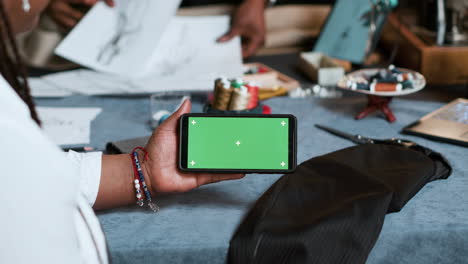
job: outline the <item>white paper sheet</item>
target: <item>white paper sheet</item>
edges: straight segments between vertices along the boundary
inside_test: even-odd
[[[90,144],[90,131],[91,123],[101,111],[101,108],[76,108],[54,107],[37,107],[38,114],[42,122],[42,128],[52,141],[59,145],[73,145]]]
[[[151,67],[150,74],[145,75],[157,80],[166,79],[177,79],[185,77],[202,77],[210,74],[213,75],[226,74],[238,76],[242,74],[243,65],[242,67],[241,45],[240,38],[237,37],[226,43],[217,43],[216,40],[222,35],[229,30],[230,20],[228,16],[206,16],[202,17],[177,17],[172,20],[161,40],[151,61]]]
[[[31,95],[34,97],[47,98],[51,98],[64,97],[72,95],[71,91],[60,88],[52,83],[38,77],[31,77],[33,78],[28,78],[28,81],[31,92]]]
[[[130,93],[130,90],[136,90],[135,85],[128,79],[113,75],[98,72],[84,69],[78,69],[80,70],[75,70],[51,74],[41,77],[45,80],[60,88],[77,94],[90,95],[102,95],[125,94]]]
[[[171,22],[168,30],[157,47],[156,52],[151,60],[151,72],[141,77],[128,77],[121,75],[106,74],[84,69],[48,75],[42,78],[63,89],[82,94],[91,95],[142,94],[169,91],[209,91],[213,89],[214,81],[218,76],[237,77],[242,76],[243,70],[242,64],[240,39],[236,38],[227,43],[217,43],[216,39],[229,29],[229,16],[210,16],[208,17],[176,17]]]
[[[169,91],[209,91],[213,90],[215,78],[219,77],[219,74],[209,74],[202,76],[186,77],[178,79],[160,79],[149,77],[135,80],[120,78],[117,76],[110,75],[89,70],[82,69],[47,75],[42,78],[47,81],[65,90],[76,94],[91,95],[138,95]],[[238,75],[226,75],[229,76],[240,76]]]
[[[131,76],[141,76],[148,71],[151,59],[160,39],[180,4],[181,0],[116,0],[116,6],[112,8],[107,6],[102,2],[97,3],[59,45],[56,49],[56,54],[77,63],[100,71]]]

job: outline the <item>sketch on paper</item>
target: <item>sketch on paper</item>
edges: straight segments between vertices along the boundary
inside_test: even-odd
[[[121,52],[137,34],[141,31],[143,22],[142,18],[146,16],[145,12],[148,10],[148,0],[140,0],[136,1],[120,1],[116,8],[117,10],[117,21],[115,30],[113,31],[113,35],[100,49],[96,59],[99,62],[104,65],[109,65]]]
[[[225,16],[205,17],[177,17],[172,20],[167,29],[156,50],[156,55],[151,66],[151,77],[162,79],[160,78],[176,80],[182,77],[198,78],[202,76],[208,77],[212,73],[216,75],[220,75],[233,74],[234,77],[242,74],[242,59],[240,53],[240,39],[234,39],[227,43],[217,43],[216,39],[226,31],[229,27],[229,17]]]
[[[184,67],[191,65],[197,55],[201,52],[197,46],[190,37],[191,31],[189,26],[186,21],[175,20],[169,25],[170,36],[166,33],[167,38],[161,41],[158,52],[164,54],[164,56],[160,56],[152,68],[156,71],[153,73],[160,77],[168,77],[173,76]]]
[[[38,107],[37,110],[39,115],[43,121],[42,128],[45,134],[54,142],[58,145],[60,145],[90,144],[90,139],[91,123],[103,109],[93,107],[89,108],[47,107]]]
[[[138,77],[147,73],[157,46],[164,34],[166,29],[176,12],[181,0],[116,0],[116,6],[112,8],[99,1],[57,47],[55,51],[56,54],[81,65],[100,71],[130,77]]]
[[[157,12],[156,4],[166,4],[173,1],[141,0],[120,0],[121,6],[125,11],[119,17],[117,12],[102,4],[91,11],[57,48],[56,52],[66,58],[97,71],[90,77],[90,73],[78,72],[57,74],[47,79],[59,84],[66,90],[84,94],[115,94],[152,92],[165,89],[169,90],[178,89],[191,90],[212,89],[212,80],[221,75],[232,76],[240,76],[242,72],[242,63],[240,39],[237,37],[226,43],[217,43],[216,39],[229,29],[229,16],[183,17],[170,18],[165,26],[158,23],[166,13]],[[110,22],[98,24],[98,18],[108,17]],[[126,24],[125,20],[142,20],[139,22],[130,22]],[[116,29],[124,23],[125,27],[118,31]],[[133,16],[144,16],[139,19]],[[136,3],[133,7],[129,3]],[[158,22],[155,20],[159,14]]]

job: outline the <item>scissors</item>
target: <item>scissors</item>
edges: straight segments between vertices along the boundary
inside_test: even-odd
[[[356,144],[385,144],[400,145],[406,147],[412,147],[417,145],[417,144],[411,141],[404,139],[395,138],[387,139],[374,139],[366,137],[363,136],[359,134],[355,134],[355,135],[335,129],[317,124],[315,124],[316,127],[327,132],[339,137],[349,140],[355,143]]]

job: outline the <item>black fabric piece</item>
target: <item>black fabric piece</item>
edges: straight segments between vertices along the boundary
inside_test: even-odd
[[[426,148],[417,146],[410,149],[402,146],[382,144],[366,144],[345,149],[309,160],[301,164],[295,173],[282,176],[278,181],[271,186],[255,204],[238,228],[231,240],[228,258],[228,263],[364,263],[379,236],[386,214],[400,211],[407,202],[428,182],[439,179],[445,179],[451,174],[451,167],[441,155]]]

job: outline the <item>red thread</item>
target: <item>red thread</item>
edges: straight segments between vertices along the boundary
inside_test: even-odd
[[[142,147],[138,146],[139,147],[135,147],[132,151],[131,153],[136,152],[134,151],[140,150],[144,152],[145,156],[144,155],[144,160],[148,160],[148,153],[146,149]],[[133,161],[133,158],[132,159]]]
[[[258,99],[259,87],[255,85],[252,85],[248,84],[244,86],[246,86],[251,96],[248,103],[247,109],[252,109],[258,106]]]

